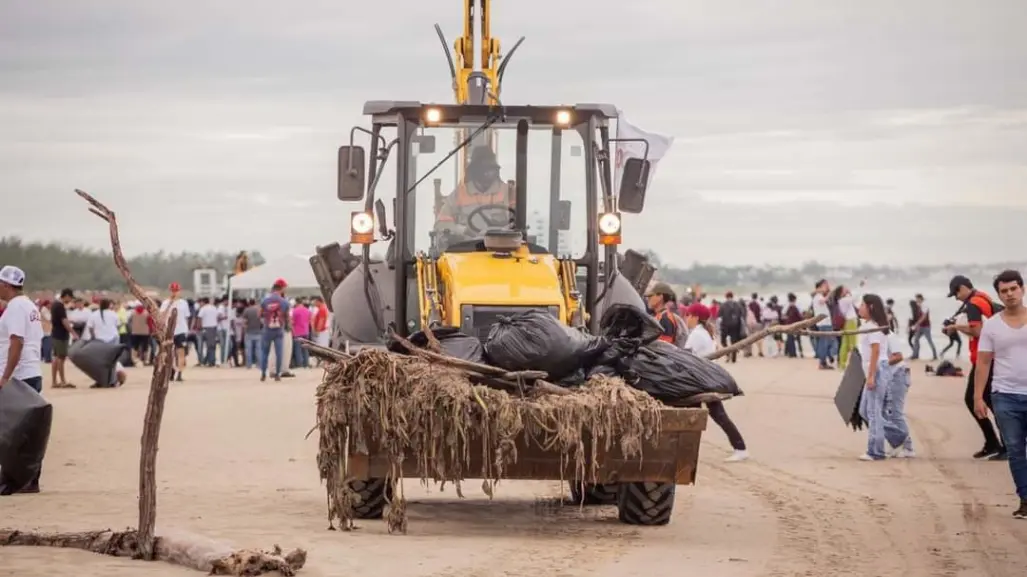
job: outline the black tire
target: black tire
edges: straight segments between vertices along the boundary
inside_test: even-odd
[[[387,502],[391,497],[388,484],[385,478],[370,478],[372,479],[351,481],[349,485],[350,489],[359,496],[359,501],[353,507],[353,514],[355,519],[382,519]]]
[[[653,526],[665,525],[669,523],[673,509],[676,485],[667,483],[633,482],[620,484],[618,498],[618,515],[621,522],[632,525]]]
[[[581,481],[569,481],[572,504],[580,505],[616,505],[618,501],[618,484],[594,484],[586,483],[582,486]]]

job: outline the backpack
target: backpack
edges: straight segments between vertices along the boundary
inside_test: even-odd
[[[828,307],[833,330],[838,331],[843,329],[845,324],[845,318],[841,311],[837,300],[828,300]]]
[[[684,349],[688,334],[688,330],[687,325],[683,319],[676,313],[670,310],[666,310],[663,314],[669,317],[672,323],[675,327],[675,337],[672,343],[674,346],[679,348]]]
[[[724,329],[731,330],[740,327],[742,323],[742,314],[741,305],[736,301],[726,301],[721,306],[720,312],[722,316],[721,324]]]

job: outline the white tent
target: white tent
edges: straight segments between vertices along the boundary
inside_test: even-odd
[[[309,263],[309,256],[297,255],[288,255],[263,264],[231,278],[231,290],[269,290],[275,281],[280,278],[286,281],[290,288],[303,289],[315,289],[319,286]]]

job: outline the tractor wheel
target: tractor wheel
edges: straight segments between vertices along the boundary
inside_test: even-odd
[[[572,504],[580,505],[613,505],[617,504],[618,496],[618,484],[592,484],[586,483],[583,485],[578,481],[569,481]]]
[[[382,519],[388,500],[391,496],[386,478],[372,478],[365,480],[356,480],[349,483],[349,488],[359,496],[360,501],[353,506],[353,514],[356,519]]]
[[[676,485],[669,483],[633,482],[620,484],[617,504],[620,521],[627,524],[648,526],[665,525],[669,523],[673,509]]]

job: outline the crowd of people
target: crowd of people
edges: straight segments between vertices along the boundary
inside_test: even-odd
[[[792,324],[814,316],[819,319],[808,333],[820,369],[846,368],[850,358],[859,358],[865,382],[857,410],[868,429],[867,449],[859,458],[864,461],[916,457],[912,437],[905,416],[906,397],[912,380],[909,361],[919,359],[922,339],[930,346],[934,361],[940,358],[931,337],[930,311],[919,293],[910,302],[911,313],[906,339],[901,339],[893,301],[867,291],[856,297],[847,286],[832,287],[827,279],[816,281],[809,309],[800,311],[795,294],[788,294],[788,305],[783,307],[775,296],[763,301],[755,293],[747,303],[727,291],[723,301],[713,300],[710,306],[703,304],[705,295],[690,292],[679,300],[671,286],[658,281],[646,292],[646,305],[663,327],[662,339],[703,356],[716,350],[718,338],[723,348],[742,341],[746,336],[778,324]],[[1008,462],[1020,504],[1013,516],[1027,519],[1027,322],[1022,275],[1016,270],[1005,270],[994,278],[993,288],[1000,302],[977,288],[967,276],[955,275],[949,283],[949,296],[961,303],[956,314],[942,322],[943,332],[951,339],[942,354],[955,345],[959,356],[963,336],[967,337],[970,362],[964,402],[984,436],[983,446],[972,458]],[[741,350],[733,349],[723,358],[736,364],[739,351],[744,355],[803,357],[802,332],[790,332],[783,340],[778,332]],[[734,450],[729,460],[743,460],[749,457],[740,433],[719,402],[708,405],[711,418],[724,430]],[[912,356],[905,356],[906,344],[912,349]]]

